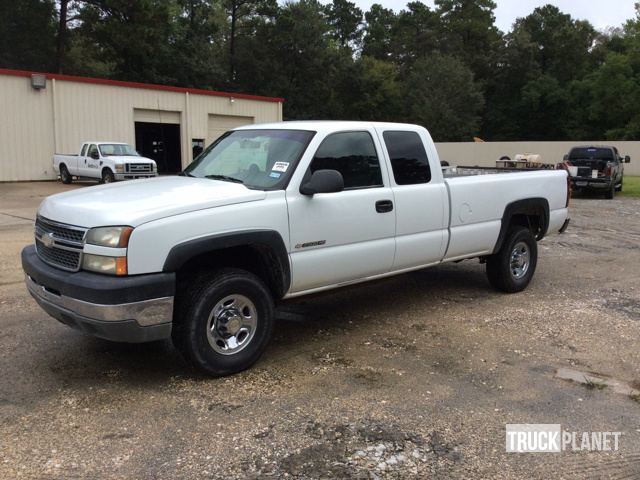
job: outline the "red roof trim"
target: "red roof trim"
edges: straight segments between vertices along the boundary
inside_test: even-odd
[[[284,98],[260,96],[242,93],[234,93],[200,89],[153,84],[114,80],[99,78],[74,76],[72,75],[25,71],[0,68],[0,75],[6,75],[24,77],[29,77],[34,74],[39,74],[44,75],[49,79],[54,79],[64,81],[93,84],[156,90],[203,95],[252,100],[281,103],[284,102]]]

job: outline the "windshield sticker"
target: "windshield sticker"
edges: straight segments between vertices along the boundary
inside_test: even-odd
[[[271,172],[269,176],[273,178],[280,178],[281,174],[282,173],[275,172]]]
[[[289,166],[289,162],[275,162],[275,163],[272,168],[272,171],[277,172],[286,172]]]

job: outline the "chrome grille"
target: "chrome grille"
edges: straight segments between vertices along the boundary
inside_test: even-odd
[[[75,271],[79,269],[80,264],[81,250],[69,250],[53,247],[47,247],[38,239],[36,239],[36,247],[38,255],[44,261],[52,265],[66,270]]]
[[[152,170],[152,164],[142,163],[129,163],[125,165],[125,171],[131,173],[147,172],[151,172]]]
[[[43,217],[38,216],[35,223],[36,231],[36,236],[39,233],[52,233],[58,239],[65,241],[74,242],[82,244],[83,239],[86,232],[86,229],[78,227],[56,223],[49,220]]]
[[[42,217],[38,216],[35,225],[35,240],[37,254],[43,261],[51,265],[65,270],[74,271],[78,271],[81,266],[84,239],[87,229],[80,227],[65,224],[61,224]]]

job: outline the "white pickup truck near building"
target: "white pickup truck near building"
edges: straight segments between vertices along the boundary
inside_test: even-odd
[[[28,290],[47,313],[65,324],[97,336],[118,341],[139,342],[170,338],[188,362],[211,375],[227,375],[249,367],[258,359],[268,343],[274,324],[274,304],[287,299],[462,259],[478,258],[485,263],[490,284],[504,292],[519,292],[529,284],[537,265],[537,240],[567,228],[569,195],[566,171],[539,171],[474,175],[443,175],[435,146],[426,128],[401,123],[328,122],[290,122],[248,126],[229,131],[215,142],[179,176],[95,187],[54,195],[44,200],[39,209],[35,230],[35,244],[24,248],[22,258]]]
[[[97,179],[103,183],[110,183],[117,180],[122,180],[142,178],[151,178],[157,176],[157,166],[154,160],[140,156],[135,149],[126,143],[114,142],[84,142],[78,155],[69,155],[55,154],[53,158],[53,170],[58,173],[62,182],[68,184],[72,182],[73,177]]]

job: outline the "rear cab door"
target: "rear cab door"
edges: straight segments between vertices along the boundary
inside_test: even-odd
[[[377,133],[384,148],[384,154],[389,165],[391,185],[394,193],[396,210],[396,251],[392,270],[401,270],[415,268],[439,262],[445,254],[448,237],[448,198],[446,186],[443,180],[438,156],[430,136],[424,128],[412,125],[391,124],[387,127],[383,126],[377,127]]]
[[[291,294],[348,283],[356,280],[388,272],[392,269],[395,250],[395,214],[394,199],[382,147],[372,125],[360,128],[342,129],[328,126],[325,131],[318,131],[303,156],[287,188],[286,193],[289,214],[292,281]],[[341,192],[311,195],[300,194],[300,186],[318,169],[335,169],[343,175],[345,189]]]

